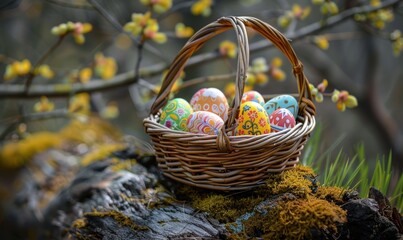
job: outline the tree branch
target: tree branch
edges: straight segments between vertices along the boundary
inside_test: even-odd
[[[83,92],[89,92],[100,91],[113,88],[130,85],[135,81],[134,76],[134,71],[130,71],[116,76],[116,77],[110,80],[106,81],[96,79],[85,84],[72,84],[36,85],[32,85],[29,93],[24,93],[24,86],[16,84],[0,84],[0,98],[11,98],[9,97],[19,98],[36,97],[44,95],[51,97],[54,96],[68,96],[74,93]],[[382,2],[382,4],[377,7],[365,6],[352,8],[342,12],[335,16],[330,17],[325,20],[311,24],[287,35],[290,40],[296,41],[308,35],[313,34],[330,26],[333,26],[346,20],[354,16],[355,14],[371,12],[384,8],[395,6],[403,1],[403,0],[387,0]],[[190,58],[187,64],[188,67],[194,65],[211,61],[220,57],[221,55],[217,52],[211,52],[197,55]],[[168,65],[163,62],[147,68],[140,69],[140,73],[142,77],[152,76],[160,73],[167,68]],[[272,43],[266,40],[262,40],[250,45],[250,51],[254,52],[274,46]]]
[[[140,44],[140,41],[135,38],[129,33],[125,32],[122,26],[114,17],[110,15],[108,11],[103,8],[96,0],[87,0],[92,7],[103,17],[119,32],[124,33],[128,36],[138,45]],[[159,50],[148,44],[144,43],[144,49],[145,49],[156,56],[157,56],[164,60],[164,61],[168,61],[168,60],[164,58],[165,57],[161,55]]]

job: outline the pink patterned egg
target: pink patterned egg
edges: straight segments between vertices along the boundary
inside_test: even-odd
[[[293,128],[296,124],[293,114],[288,109],[284,108],[282,108],[275,110],[270,116],[270,124],[273,132],[277,132],[288,128]]]
[[[264,99],[260,93],[256,91],[248,91],[244,93],[241,100],[241,104],[245,102],[250,101],[256,102],[263,106],[265,103]]]
[[[205,111],[198,111],[192,113],[187,120],[187,127],[189,132],[194,133],[199,133],[213,135],[217,135],[224,123],[224,121],[217,115],[213,113]]]
[[[206,111],[214,113],[221,117],[224,121],[227,119],[229,106],[226,98],[223,92],[216,88],[203,88],[196,92],[190,100],[190,104],[195,112],[198,111]]]

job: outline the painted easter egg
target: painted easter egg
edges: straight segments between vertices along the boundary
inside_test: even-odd
[[[248,91],[244,93],[242,97],[241,102],[242,103],[249,101],[250,101],[256,102],[263,106],[265,103],[264,99],[260,93],[256,91]]]
[[[238,118],[238,125],[236,129],[236,135],[256,135],[267,134],[271,132],[271,127],[269,121],[269,117],[267,113],[262,106],[258,103],[249,101],[241,104],[239,113]]]
[[[193,110],[189,103],[185,100],[181,98],[177,98],[170,100],[167,104],[162,110],[162,112],[160,118],[160,124],[164,125],[169,128],[176,130],[187,131],[186,122],[187,124],[187,119],[192,112],[193,114]]]
[[[291,112],[295,119],[297,118],[298,110],[298,103],[296,99],[293,96],[289,95],[281,95],[271,99],[265,104],[264,103],[264,108],[267,112],[269,116],[276,110],[282,108],[288,109]]]
[[[227,119],[229,106],[226,98],[223,92],[216,88],[205,88],[201,89],[194,94],[190,101],[190,104],[195,112],[198,111],[206,111],[214,113],[221,117],[224,121]]]
[[[277,132],[283,130],[287,128],[292,128],[294,127],[296,123],[293,115],[290,110],[283,108],[282,108],[275,110],[270,116],[270,124],[273,132]]]
[[[217,135],[224,123],[224,121],[216,114],[206,111],[198,111],[192,113],[187,120],[187,127],[189,132],[194,133],[199,133],[213,135]]]

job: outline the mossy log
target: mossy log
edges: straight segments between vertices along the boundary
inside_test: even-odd
[[[75,144],[58,144],[56,149],[44,150],[39,153],[35,151],[30,160],[24,154],[24,167],[12,170],[0,170],[0,190],[1,198],[0,239],[216,239],[366,239],[402,239],[401,216],[379,192],[371,190],[370,198],[360,199],[355,191],[331,186],[322,186],[316,180],[313,170],[302,165],[281,174],[272,174],[264,186],[247,191],[231,193],[209,191],[176,184],[164,178],[157,167],[154,156],[142,152],[133,144],[127,144],[93,134],[94,138],[90,141],[77,138]],[[71,131],[63,131],[70,134],[67,139],[79,136]],[[72,128],[86,131],[89,127],[76,128]],[[31,145],[39,141],[30,141]]]
[[[71,238],[76,239],[176,239],[194,237],[213,239],[220,239],[227,231],[224,225],[206,214],[195,209],[186,204],[175,199],[158,183],[157,176],[151,173],[143,166],[132,161],[129,169],[115,171],[116,167],[129,160],[121,159],[118,163],[109,157],[100,161],[95,162],[77,171],[76,175],[43,208],[36,204],[40,202],[38,198],[44,191],[39,189],[36,181],[28,181],[23,184],[27,185],[9,203],[6,215],[9,221],[17,220],[18,224],[12,223],[14,227],[1,230],[9,232],[8,238],[24,238],[30,234],[40,238],[49,239]],[[55,151],[48,153],[55,157]],[[43,171],[50,167],[45,164]],[[26,229],[25,233],[17,230]]]

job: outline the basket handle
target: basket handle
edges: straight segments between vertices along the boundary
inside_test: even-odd
[[[172,88],[176,80],[179,76],[185,66],[188,59],[192,56],[194,52],[201,48],[206,41],[219,34],[232,28],[235,30],[238,42],[238,55],[237,70],[235,86],[236,87],[235,96],[231,106],[232,110],[229,113],[225,126],[228,132],[235,123],[244,89],[247,71],[249,64],[249,46],[246,27],[252,28],[273,43],[289,60],[293,68],[293,73],[297,81],[299,96],[299,112],[307,110],[313,115],[315,114],[315,107],[312,101],[312,97],[309,88],[309,83],[303,72],[303,66],[297,57],[287,38],[276,29],[268,24],[254,17],[223,17],[207,25],[198,31],[190,38],[171,64],[167,74],[162,84],[161,89],[156,99],[151,108],[150,114],[157,114],[159,110],[166,105]]]

